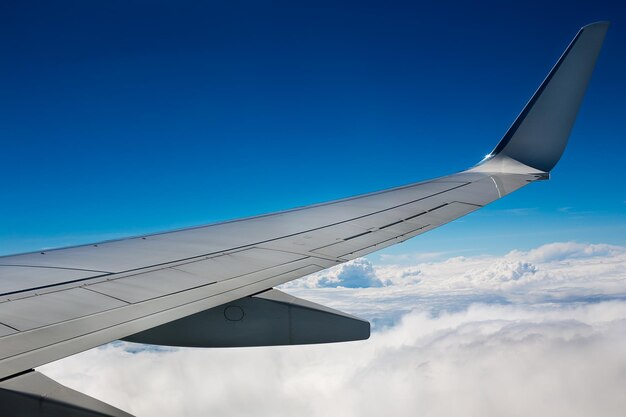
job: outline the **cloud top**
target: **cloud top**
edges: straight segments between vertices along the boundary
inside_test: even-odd
[[[139,345],[118,342],[47,365],[40,370],[63,383],[141,416],[251,416],[383,416],[508,416],[549,415],[554,417],[621,416],[626,408],[626,352],[626,247],[567,242],[549,244],[527,251],[515,251],[502,256],[455,257],[443,261],[394,264],[373,264],[369,259],[359,259],[285,285],[284,291],[373,320],[375,331],[369,341],[327,345],[230,349],[147,349]]]

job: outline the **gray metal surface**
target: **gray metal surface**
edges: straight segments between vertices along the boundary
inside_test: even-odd
[[[0,337],[13,333],[17,332],[19,330],[11,328],[5,325],[0,325]]]
[[[434,180],[367,195],[275,214],[174,232],[95,245],[1,258],[0,264],[24,264],[29,258],[40,263],[47,258],[47,267],[81,267],[103,271],[116,271],[81,280],[62,283],[55,278],[54,285],[36,290],[27,287],[0,304],[0,323],[20,331],[0,337],[0,378],[74,353],[224,304],[405,240],[478,208],[476,201],[486,203],[542,177],[535,170],[517,163],[517,171],[530,170],[530,174],[468,171]],[[160,248],[139,268],[140,259],[147,247]],[[172,254],[161,257],[168,242],[182,258],[172,260]],[[120,270],[116,263],[118,256],[126,256],[122,264],[130,270]],[[200,254],[199,243],[203,240],[210,242],[205,252]],[[474,195],[473,203],[464,203],[462,197]],[[110,258],[102,257],[101,249],[113,254]],[[180,249],[195,247],[193,253]],[[117,244],[125,249],[118,251]]]
[[[77,280],[102,275],[102,272],[96,271],[90,271],[60,268],[47,268],[27,266],[6,266],[0,266],[0,293],[10,297],[11,294],[22,291],[25,288],[38,288],[53,285],[64,282]]]
[[[193,347],[231,347],[293,345],[353,341],[367,339],[370,334],[370,323],[339,311],[288,295],[277,290],[272,289],[257,295],[243,298],[130,336],[124,339],[132,342],[161,345]]]
[[[74,288],[68,290],[60,291],[21,299],[15,301],[0,303],[0,316],[2,323],[20,331],[24,331],[89,315],[127,305],[125,302],[81,288]]]
[[[66,387],[36,371],[30,371],[5,381],[0,381],[0,416],[10,417],[133,417],[129,414],[109,405],[86,395]]]
[[[215,283],[213,279],[188,273],[172,268],[166,268],[150,272],[142,273],[121,278],[112,279],[97,283],[85,285],[85,289],[101,294],[129,303],[136,303],[149,300],[171,294]]]

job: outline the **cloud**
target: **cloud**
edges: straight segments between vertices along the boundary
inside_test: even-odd
[[[340,287],[351,288],[374,287],[380,287],[384,283],[378,278],[370,261],[364,258],[360,258],[341,265],[334,269],[329,273],[321,274],[317,282],[317,286],[322,287]]]
[[[626,248],[603,244],[585,244],[573,242],[551,243],[528,251],[513,251],[503,256],[477,256],[471,257],[457,256],[441,261],[406,264],[403,257],[399,264],[383,264],[375,265],[363,258],[286,284],[282,288],[297,296],[351,312],[369,319],[375,323],[392,324],[404,313],[419,305],[435,311],[443,310],[456,311],[476,302],[485,303],[510,304],[522,303],[598,301],[604,299],[623,299],[626,291]],[[344,275],[351,278],[341,285]],[[328,289],[329,286],[353,288]]]
[[[401,416],[516,416],[543,415],[576,417],[593,415],[622,416],[626,403],[623,391],[626,375],[626,247],[568,242],[545,245],[528,251],[514,251],[502,256],[457,256],[441,261],[416,260],[414,264],[376,264],[362,258],[288,284],[282,289],[298,296],[372,320],[374,332],[369,341],[327,345],[230,349],[147,349],[140,345],[117,342],[41,367],[41,371],[69,386],[141,416],[283,416],[374,416],[391,414]]]
[[[542,415],[575,417],[592,415],[621,416],[626,405],[623,388],[626,383],[626,302],[603,302],[598,304],[561,307],[557,305],[523,306],[474,305],[464,311],[434,316],[427,311],[413,311],[392,328],[374,334],[369,341],[331,345],[238,349],[182,349],[168,352],[150,351],[137,354],[127,351],[128,344],[111,345],[86,352],[45,367],[44,372],[68,385],[105,400],[140,416],[247,416],[381,416],[515,416]]]
[[[365,258],[359,258],[298,280],[297,284],[292,284],[288,283],[285,288],[293,287],[308,288],[354,288],[377,287],[383,286],[386,282],[377,276],[372,262]]]
[[[556,261],[575,258],[577,259],[601,256],[611,256],[623,254],[626,250],[622,247],[604,244],[585,244],[574,242],[559,242],[545,245],[530,251],[525,256],[537,262],[543,262]]]

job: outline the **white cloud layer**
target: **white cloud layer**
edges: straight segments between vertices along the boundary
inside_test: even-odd
[[[376,330],[369,341],[330,345],[231,349],[169,349],[137,350],[137,345],[115,343],[41,367],[42,372],[69,386],[141,416],[381,416],[517,416],[540,415],[576,417],[594,415],[621,416],[626,408],[626,300],[626,247],[557,242],[527,252],[515,251],[501,257],[457,257],[438,262],[374,265],[364,258],[284,286],[290,293],[374,320]]]

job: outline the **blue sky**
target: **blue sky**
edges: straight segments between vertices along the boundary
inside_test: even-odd
[[[0,2],[0,184],[0,254],[82,243],[242,217],[363,193],[439,176],[470,167],[491,151],[580,27],[595,20],[613,21],[567,150],[550,181],[532,185],[462,219],[366,259],[357,260],[284,285],[287,292],[373,320],[375,332],[369,342],[313,346],[243,349],[137,349],[117,342],[46,365],[44,373],[69,386],[139,415],[237,415],[378,416],[391,411],[394,415],[481,416],[496,415],[621,416],[626,405],[624,395],[626,315],[626,230],[625,143],[626,5],[621,2],[414,2],[247,2],[219,1]]]
[[[153,2],[64,3],[3,2],[0,7],[0,128],[3,148],[0,157],[0,253],[5,254],[175,228],[257,214],[367,192],[442,175],[471,166],[492,149],[581,25],[598,20],[613,21],[567,151],[548,183],[534,184],[476,213],[386,252],[443,252],[498,253],[566,240],[626,245],[625,139],[625,7],[618,2],[570,3],[568,7],[549,2],[500,4],[361,2]]]

